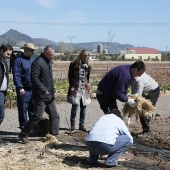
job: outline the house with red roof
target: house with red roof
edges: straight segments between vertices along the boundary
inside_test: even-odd
[[[134,48],[129,48],[125,50],[121,51],[121,53],[118,57],[118,58],[122,58],[126,60],[136,60],[151,61],[161,61],[161,53],[157,50],[153,48],[148,48],[132,47]]]

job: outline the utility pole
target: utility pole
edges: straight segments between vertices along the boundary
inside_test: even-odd
[[[70,47],[69,50],[70,48],[70,53],[72,53],[72,40],[76,37],[74,36],[68,36],[68,37],[70,41]]]

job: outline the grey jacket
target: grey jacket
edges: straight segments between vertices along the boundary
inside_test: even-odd
[[[55,93],[53,81],[52,70],[52,60],[48,60],[43,53],[38,57],[36,58],[32,64],[31,69],[31,73],[32,89],[33,99],[36,101],[51,101],[55,98],[54,93]],[[47,95],[45,94],[48,90],[49,94]]]
[[[137,94],[141,96],[144,95],[145,93],[149,93],[156,89],[159,85],[158,84],[154,79],[147,74],[145,73],[144,73],[139,77],[135,77],[131,83],[132,94],[133,93],[134,94],[139,93]]]

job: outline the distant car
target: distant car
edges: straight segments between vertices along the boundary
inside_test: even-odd
[[[20,55],[24,53],[24,50],[22,49],[19,48],[21,47],[13,47],[13,50],[12,55],[13,53],[16,57],[16,58]]]
[[[19,56],[24,53],[24,50],[22,49],[19,48],[21,47],[13,47],[13,51],[11,55],[9,60],[7,61],[8,65],[9,71],[10,72],[12,73],[13,65],[15,59]]]

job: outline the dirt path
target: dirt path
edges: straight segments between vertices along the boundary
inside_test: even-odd
[[[85,139],[86,133],[78,131],[78,130],[70,134],[68,130],[68,126],[67,121],[69,121],[70,112],[71,106],[67,103],[57,104],[58,111],[60,112],[61,123],[60,124],[60,133],[58,136],[58,140],[51,138],[47,141],[43,138],[36,137],[36,134],[30,134],[31,143],[27,145],[21,144],[17,137],[19,130],[17,127],[18,126],[16,110],[7,110],[5,120],[1,126],[0,137],[4,140],[9,141],[8,145],[0,146],[0,170],[24,170],[32,169],[39,170],[61,170],[74,169],[78,170],[89,169],[105,169],[103,164],[104,160],[99,160],[100,164],[100,167],[94,168],[88,165],[87,160],[89,154],[86,148]],[[121,156],[119,161],[122,167],[116,169],[125,170],[139,169],[142,170],[164,170],[170,168],[170,150],[165,150],[163,148],[170,149],[170,106],[169,108],[170,95],[161,95],[158,101],[157,106],[157,110],[151,124],[152,129],[152,133],[149,137],[134,138],[134,145],[130,148]],[[86,126],[89,131],[91,127],[99,117],[103,114],[99,107],[98,102],[94,99],[87,109]],[[130,128],[131,131],[137,131],[141,129],[140,121],[132,121]],[[79,115],[78,113],[76,124],[78,129],[78,123]],[[119,107],[121,107],[121,103],[119,103]]]

